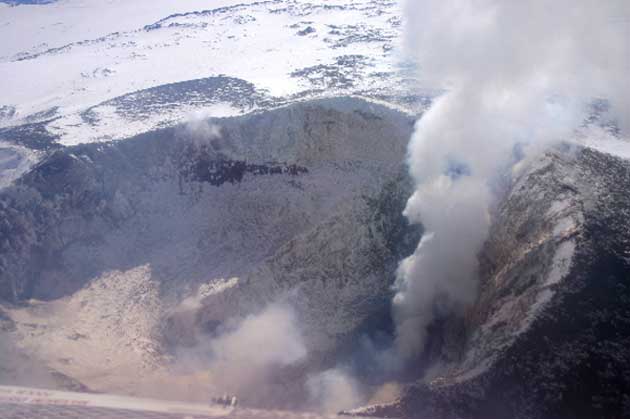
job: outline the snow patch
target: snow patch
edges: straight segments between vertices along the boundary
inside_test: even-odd
[[[576,248],[576,244],[574,240],[568,240],[563,242],[559,245],[553,258],[551,270],[545,279],[543,286],[546,287],[560,283],[566,276],[569,273]],[[575,228],[575,224],[573,219],[569,219],[572,227]]]
[[[609,128],[593,125],[589,125],[581,130],[578,134],[576,141],[580,145],[594,149],[598,151],[625,159],[630,159],[630,138],[621,137],[614,133]]]

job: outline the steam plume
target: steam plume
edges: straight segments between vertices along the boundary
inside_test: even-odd
[[[366,401],[355,378],[341,368],[335,368],[310,376],[306,383],[311,403],[316,409],[325,413],[336,413],[345,409],[353,408],[359,406]]]
[[[197,335],[198,344],[189,348],[180,348],[177,355],[177,369],[179,374],[204,370],[209,372],[210,389],[213,395],[230,394],[236,395],[248,404],[256,405],[273,403],[282,389],[274,388],[273,377],[280,369],[298,364],[306,358],[307,352],[294,312],[288,304],[276,303],[270,305],[260,313],[236,320],[224,327],[222,331],[215,336]]]
[[[518,1],[490,0],[411,0],[406,5],[407,44],[419,65],[420,76],[424,83],[447,91],[419,121],[409,146],[408,163],[417,187],[404,213],[412,222],[421,222],[428,233],[413,255],[402,262],[399,269],[393,311],[397,326],[397,350],[404,357],[414,356],[423,348],[425,331],[439,309],[454,310],[470,304],[476,296],[477,255],[488,233],[493,196],[493,184],[499,173],[523,158],[557,141],[569,139],[584,120],[587,106],[595,98],[605,98],[610,104],[610,115],[623,130],[630,128],[630,85],[626,75],[630,68],[627,24],[630,28],[630,2],[623,0],[540,0]]]
[[[179,129],[177,135],[190,141],[197,147],[206,146],[210,146],[213,140],[221,138],[221,127],[210,121],[214,115],[206,111],[199,111],[188,114],[183,125]]]

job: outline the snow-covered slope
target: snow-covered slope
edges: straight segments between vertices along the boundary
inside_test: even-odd
[[[178,375],[169,369],[178,359],[176,349],[213,333],[219,326],[261,311],[266,306],[283,299],[293,306],[309,357],[302,368],[319,368],[327,355],[344,351],[372,316],[388,319],[390,289],[398,259],[413,249],[419,238],[417,229],[409,228],[401,214],[410,189],[402,164],[413,119],[407,114],[351,97],[299,103],[264,113],[206,121],[195,127],[183,126],[155,131],[121,142],[78,145],[53,152],[0,194],[0,234],[7,239],[0,243],[0,290],[3,299],[23,303],[5,309],[16,325],[11,337],[26,353],[95,390],[168,396],[157,383]],[[179,396],[201,400],[211,394],[206,380],[197,377],[193,382],[198,391],[183,391]],[[32,298],[44,301],[22,304]],[[302,373],[293,388],[307,376]]]
[[[0,101],[0,127],[44,122],[40,129],[52,139],[68,144],[123,138],[158,127],[172,125],[196,112],[212,116],[225,116],[273,106],[287,101],[320,94],[361,93],[369,90],[369,96],[388,95],[405,85],[406,73],[399,63],[400,7],[396,1],[372,0],[334,0],[323,2],[299,0],[235,1],[231,0],[171,2],[167,1],[102,2],[97,1],[65,0],[45,5],[0,8],[0,37],[5,40],[0,48],[0,76],[4,93]],[[20,142],[20,131],[2,130],[0,138]]]

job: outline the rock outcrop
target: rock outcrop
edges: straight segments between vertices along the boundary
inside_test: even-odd
[[[0,193],[0,296],[16,326],[12,335],[27,352],[98,391],[125,392],[143,387],[140,380],[167,366],[176,347],[194,344],[197,336],[212,333],[220,324],[254,314],[279,298],[288,298],[296,310],[310,355],[332,359],[376,318],[388,320],[393,275],[399,260],[414,249],[421,232],[409,226],[401,213],[412,188],[402,163],[414,118],[389,108],[351,97],[314,101],[235,118],[215,119],[149,133],[123,141],[58,148]]]
[[[627,190],[630,179],[630,162],[589,149],[569,148],[549,152],[525,167],[497,209],[490,235],[481,255],[481,278],[479,299],[464,320],[467,336],[465,344],[459,347],[459,359],[443,367],[438,375],[410,387],[399,401],[390,405],[374,406],[353,413],[386,417],[415,417],[423,419],[504,419],[622,418],[630,416],[630,286],[630,196]]]

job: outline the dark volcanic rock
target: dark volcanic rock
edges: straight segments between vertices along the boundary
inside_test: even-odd
[[[316,29],[311,26],[308,26],[302,30],[298,31],[297,34],[299,36],[305,36],[316,32]]]
[[[245,175],[249,174],[254,176],[267,175],[278,175],[287,174],[291,176],[297,176],[308,172],[308,168],[294,164],[278,163],[253,164],[243,160],[234,160],[222,158],[218,158],[209,153],[196,149],[198,150],[191,150],[186,154],[187,158],[181,162],[181,167],[180,174],[188,181],[207,182],[214,186],[220,186],[228,182],[233,184],[242,182]]]
[[[97,123],[99,118],[97,111],[102,107],[113,107],[119,115],[128,119],[138,121],[149,117],[161,111],[171,111],[176,110],[187,104],[205,104],[226,103],[238,109],[249,110],[256,106],[268,106],[275,103],[274,99],[257,89],[253,84],[237,78],[222,76],[218,76],[166,84],[130,93],[105,101],[82,112],[81,116],[84,122],[91,124]]]
[[[48,121],[28,123],[23,125],[1,128],[0,129],[0,139],[11,143],[20,145],[35,150],[50,150],[61,147],[56,142],[59,137],[50,133],[46,128],[47,123],[51,122],[49,119]]]
[[[612,418],[630,417],[630,313],[630,196],[626,190],[630,180],[630,162],[588,149],[552,151],[529,166],[515,183],[499,207],[490,235],[482,254],[480,294],[477,302],[467,317],[468,338],[458,361],[451,364],[429,382],[413,385],[397,403],[369,408],[358,413],[384,417],[453,418],[488,419],[521,418],[525,419]]]

